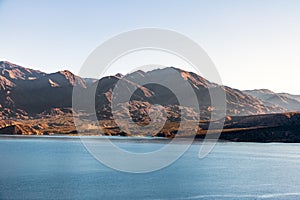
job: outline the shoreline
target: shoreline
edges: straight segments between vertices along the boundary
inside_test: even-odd
[[[173,138],[156,137],[142,136],[114,136],[92,135],[85,135],[87,136],[79,135],[71,135],[73,136],[60,134],[50,135],[15,135],[1,134],[0,136],[0,140],[5,139],[43,139],[64,140],[82,140],[80,139],[87,140],[85,139],[92,140],[99,140],[106,141],[104,140],[126,141],[160,141],[169,142],[173,140]],[[278,141],[267,141],[263,142],[259,141],[237,141],[229,140],[219,139],[218,138],[217,143],[253,143],[270,144],[270,143],[274,144],[278,143],[279,144],[285,143],[300,144],[300,142]],[[177,137],[178,140],[174,143],[179,142],[183,142],[187,139],[189,139],[189,137]],[[192,143],[197,142],[204,142],[204,139],[195,137]],[[212,142],[211,139],[207,139],[206,142]]]

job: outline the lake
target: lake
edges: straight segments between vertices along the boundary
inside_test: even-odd
[[[166,168],[154,172],[143,174],[133,174],[116,171],[105,166],[91,156],[78,138],[22,137],[0,137],[0,199],[120,199],[124,200],[139,199],[272,199],[300,199],[300,144],[268,143],[243,143],[219,142],[208,156],[203,159],[198,159],[198,154],[201,143],[196,141],[185,154],[173,164]],[[164,145],[165,141],[145,140],[141,143],[140,140],[125,139],[113,141],[119,146],[128,150],[141,149],[156,149]]]

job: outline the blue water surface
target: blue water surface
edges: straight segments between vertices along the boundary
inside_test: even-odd
[[[124,200],[139,199],[286,199],[300,199],[300,144],[267,143],[218,143],[212,152],[205,159],[199,159],[198,154],[201,143],[197,142],[178,160],[170,166],[155,172],[143,174],[133,174],[116,171],[105,166],[92,157],[77,138],[38,138],[0,137],[0,199],[120,199]],[[146,140],[123,140],[113,141],[119,146],[128,150],[144,149],[148,150],[162,147],[165,143],[164,141]]]

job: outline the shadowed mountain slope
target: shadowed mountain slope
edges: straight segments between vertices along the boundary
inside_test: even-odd
[[[104,77],[97,81],[90,79],[84,79],[77,76],[66,70],[48,74],[40,71],[27,68],[7,62],[0,62],[0,116],[3,118],[22,118],[35,117],[39,114],[44,113],[54,113],[50,111],[58,108],[63,109],[72,107],[72,92],[74,86],[82,90],[82,98],[86,98],[91,91],[96,91],[95,98],[97,115],[99,119],[112,119],[110,105],[112,98],[112,93],[116,84],[121,80],[126,86],[122,91],[124,94],[133,93],[130,99],[131,107],[136,110],[134,116],[137,118],[148,110],[152,104],[159,104],[168,108],[175,113],[179,113],[181,109],[193,112],[189,107],[192,106],[189,95],[184,98],[185,105],[180,105],[176,96],[170,89],[154,82],[152,84],[140,85],[143,81],[160,80],[175,86],[175,88],[183,94],[185,93],[184,89],[180,83],[184,82],[188,82],[196,94],[202,116],[206,117],[210,115],[210,111],[218,108],[212,108],[208,88],[217,88],[219,86],[194,73],[171,67],[146,72],[138,71],[123,76],[120,74],[113,76]],[[228,115],[248,115],[283,112],[287,110],[277,105],[267,104],[260,99],[245,93],[239,90],[224,86],[223,88],[226,94],[227,112]],[[85,103],[90,103],[88,99]],[[120,98],[118,102],[122,103]]]

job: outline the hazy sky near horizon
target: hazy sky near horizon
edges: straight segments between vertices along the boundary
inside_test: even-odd
[[[67,68],[76,74],[87,57],[97,46],[113,36],[123,32],[139,28],[152,27],[171,29],[187,36],[195,41],[204,48],[215,64],[222,79],[223,84],[240,89],[268,88],[276,92],[287,92],[300,95],[300,0],[294,0],[227,0],[195,1],[169,0],[134,0],[86,1],[82,0],[74,1],[62,1],[54,0],[50,1],[34,0],[0,0],[0,60],[6,60],[23,66],[48,72],[53,72]],[[127,73],[126,66],[114,70]],[[179,62],[177,67],[184,68]],[[171,61],[169,65],[174,65]]]

